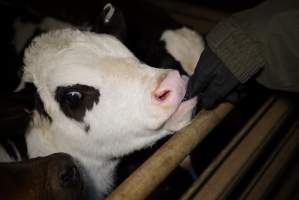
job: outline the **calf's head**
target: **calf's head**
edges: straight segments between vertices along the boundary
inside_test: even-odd
[[[68,29],[64,29],[47,33],[35,39],[32,44],[25,52],[23,83],[30,82],[36,86],[39,98],[42,105],[42,112],[34,114],[33,126],[29,132],[42,131],[39,135],[45,137],[51,148],[43,143],[42,148],[34,148],[37,143],[36,139],[30,140],[30,134],[28,135],[29,149],[31,156],[46,153],[48,147],[50,151],[61,151],[81,154],[85,152],[90,156],[94,153],[98,156],[119,156],[149,145],[160,138],[181,128],[189,123],[193,107],[197,101],[194,99],[181,103],[185,94],[186,80],[182,79],[177,71],[153,68],[142,63],[124,46],[114,37],[103,34],[97,34]]]
[[[81,200],[85,194],[83,194],[84,188],[83,183],[77,166],[70,155],[62,153],[57,153],[46,157],[40,157],[20,162],[0,163],[0,186],[1,199],[12,200],[16,199],[31,200],[47,199],[48,200]]]

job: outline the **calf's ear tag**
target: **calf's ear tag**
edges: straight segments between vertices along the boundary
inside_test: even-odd
[[[115,8],[114,7],[111,3],[107,3],[104,7],[103,9],[103,13],[105,13],[104,18],[104,23],[109,23],[111,19],[115,12]]]

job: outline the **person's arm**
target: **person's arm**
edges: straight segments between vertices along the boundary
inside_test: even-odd
[[[208,45],[242,83],[246,82],[251,76],[261,69],[263,69],[257,78],[257,81],[269,88],[292,91],[299,91],[299,5],[299,1],[295,0],[268,0],[256,7],[233,15],[232,17],[219,23],[207,36]]]
[[[228,69],[228,72],[222,74],[216,73],[212,73],[213,78],[203,77],[199,74],[211,67],[210,63],[207,65],[205,58],[201,56],[194,74],[191,78],[189,83],[190,93],[196,94],[201,94],[202,99],[205,99],[206,90],[211,90],[209,86],[202,86],[202,82],[208,82],[215,85],[213,82],[223,79],[232,80],[237,80],[240,82],[229,85],[223,82],[223,87],[229,87],[224,90],[219,86],[215,95],[209,91],[211,102],[206,106],[203,102],[203,107],[211,108],[231,94],[237,86],[247,82],[252,76],[257,75],[257,81],[268,88],[275,89],[299,92],[299,35],[299,1],[295,0],[286,0],[282,1],[276,0],[268,0],[256,7],[233,15],[229,18],[220,22],[207,34],[207,46],[210,55],[223,63],[214,68],[222,71]],[[202,78],[197,79],[198,76]]]

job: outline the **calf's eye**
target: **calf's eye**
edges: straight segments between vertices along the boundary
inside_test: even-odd
[[[63,113],[67,116],[78,121],[83,121],[83,119],[87,110],[91,110],[95,104],[98,104],[99,100],[100,94],[99,90],[91,86],[78,84],[73,85],[65,86],[60,86],[56,88],[55,93],[55,99],[58,103]]]
[[[75,108],[75,107],[79,106],[80,102],[82,99],[82,94],[80,92],[76,91],[69,91],[71,92],[66,92],[64,96],[64,100],[66,104],[67,103],[71,108]]]

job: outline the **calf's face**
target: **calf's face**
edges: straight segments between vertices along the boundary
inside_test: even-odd
[[[52,132],[47,137],[50,142],[54,143],[57,150],[65,150],[65,148],[75,148],[84,146],[81,150],[89,153],[94,151],[97,155],[110,156],[119,156],[149,145],[162,137],[187,125],[190,121],[192,110],[196,103],[194,99],[181,103],[185,94],[186,80],[182,79],[177,71],[153,68],[142,63],[124,46],[115,38],[104,34],[99,35],[67,29],[47,33],[34,40],[32,45],[25,53],[25,64],[23,82],[32,82],[36,87],[43,106],[44,112],[49,120],[48,123],[43,123],[43,116],[35,115],[35,126]]]
[[[41,157],[20,162],[0,163],[0,177],[1,179],[0,186],[1,199],[12,200],[16,199],[31,200],[47,199],[48,200],[77,200],[82,199],[85,194],[83,194],[84,188],[83,183],[79,171],[72,158],[72,157],[67,154],[61,153],[57,153],[46,157]]]

